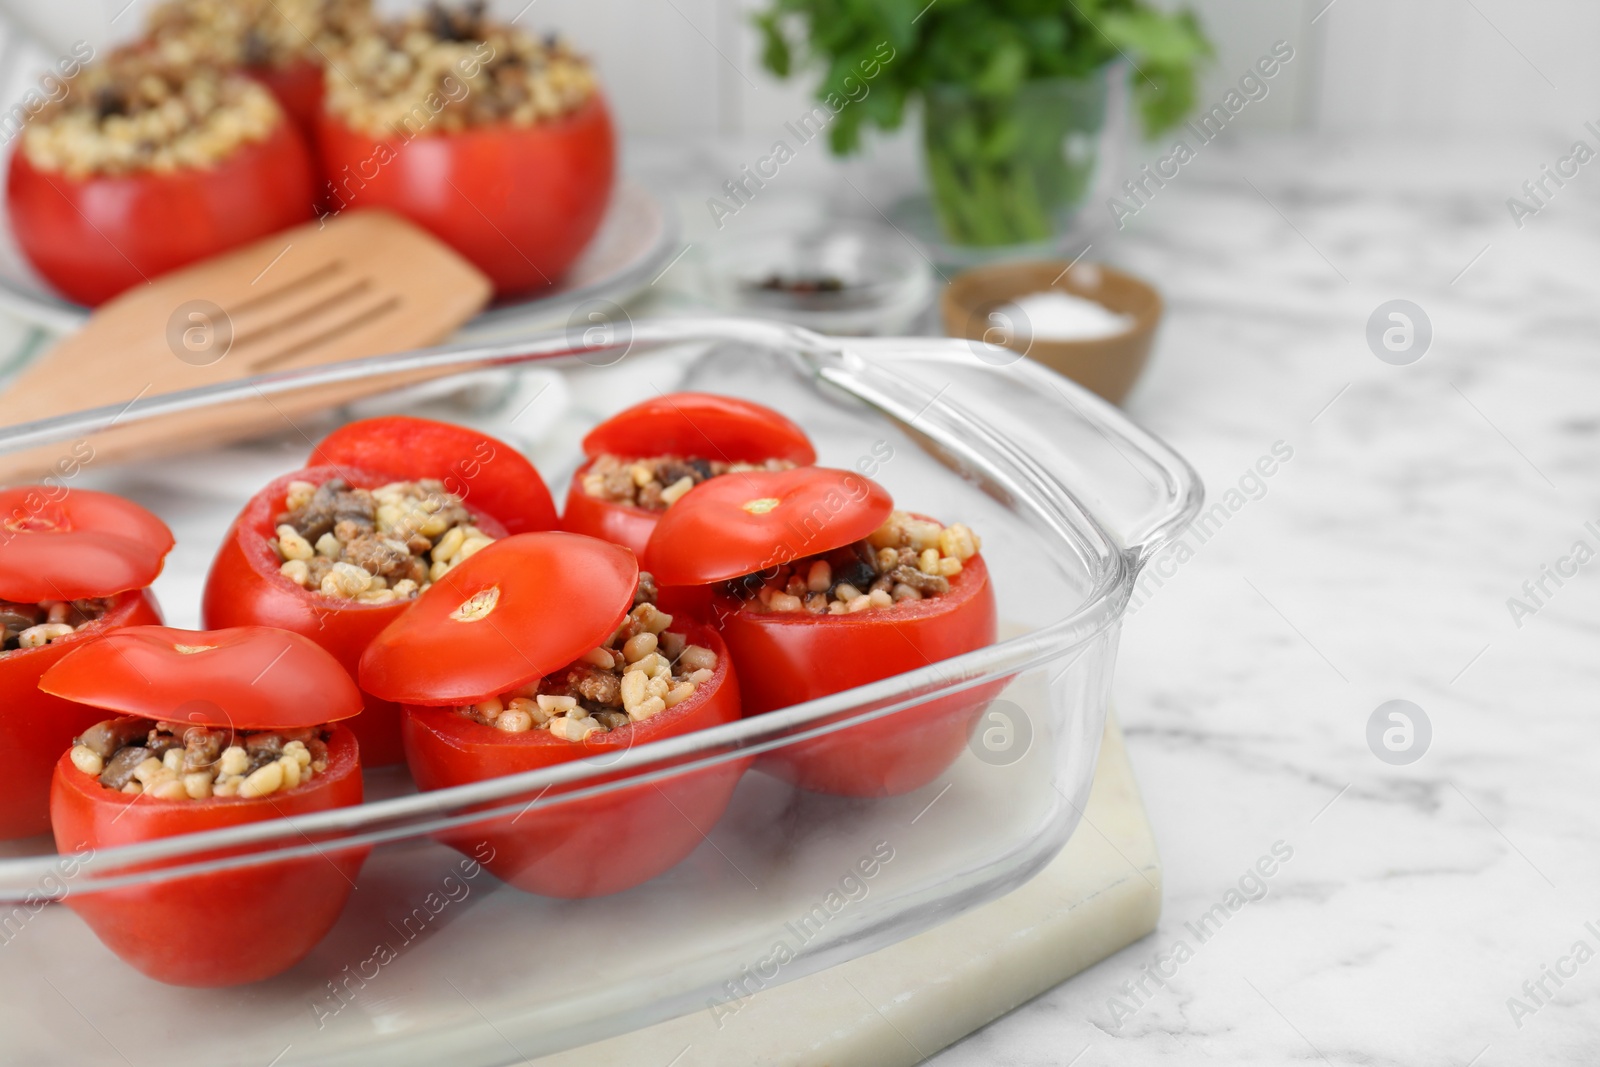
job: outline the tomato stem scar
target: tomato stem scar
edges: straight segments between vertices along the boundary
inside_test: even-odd
[[[487,617],[496,608],[500,595],[499,587],[495,586],[472,595],[450,614],[450,618],[463,622],[473,622]]]

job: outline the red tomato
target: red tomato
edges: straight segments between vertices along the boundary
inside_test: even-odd
[[[466,855],[478,855],[477,846],[486,840],[495,851],[485,865],[500,878],[528,892],[563,898],[596,897],[632,888],[670,869],[693,852],[723,814],[749,761],[736,759],[651,783],[470,826],[444,839]],[[581,758],[606,756],[643,744],[735,721],[740,717],[739,689],[725,645],[714,631],[699,624],[673,625],[692,641],[719,653],[716,675],[682,703],[647,720],[574,744],[539,729],[513,735],[469,720],[447,707],[406,706],[404,732],[408,762],[419,789],[433,790],[546,767]],[[530,803],[539,793],[516,799]]]
[[[202,603],[202,620],[209,629],[253,625],[277,627],[307,636],[333,655],[354,679],[366,644],[407,609],[408,601],[375,604],[330,600],[296,585],[279,573],[280,560],[270,543],[291,481],[302,480],[318,484],[339,476],[357,488],[375,488],[394,480],[394,476],[348,467],[313,467],[278,478],[250,500],[230,529],[208,575]],[[364,764],[371,767],[397,763],[405,758],[400,738],[399,705],[367,694],[365,712],[349,722],[361,744]],[[477,524],[490,536],[505,537],[504,528],[491,516],[473,511]]]
[[[8,752],[8,782],[0,797],[0,841],[42,834],[50,830],[49,799],[51,773],[59,757],[84,730],[107,717],[104,711],[58,698],[38,689],[39,678],[70,652],[108,632],[129,626],[161,624],[161,614],[152,594],[147,590],[118,593],[107,612],[85,629],[41,647],[0,653],[0,693],[4,693],[4,706],[0,713],[0,751]],[[0,547],[0,561],[7,551]]]
[[[644,721],[575,744],[540,730],[512,734],[465,719],[450,708],[520,687],[559,670],[608,639],[631,607],[639,573],[633,554],[617,546],[565,532],[517,536],[484,549],[451,571],[371,645],[362,662],[361,681],[369,690],[407,702],[403,727],[408,762],[420,789],[438,789],[607,753],[735,720],[739,714],[737,687],[724,644],[704,626],[675,622],[673,628],[718,653],[717,673],[684,702]],[[522,819],[516,816],[447,835],[444,840],[471,856],[486,839],[495,857],[484,863],[500,877],[527,891],[577,898],[620,891],[654,877],[689,854],[725,809],[747,761],[734,760],[661,782],[554,807]]]
[[[40,485],[0,489],[0,599],[23,603],[101,597],[147,587],[160,575],[165,557],[175,543],[170,530],[157,517],[135,503],[110,494],[81,489],[68,490],[65,494]]]
[[[590,458],[573,476],[562,518],[562,528],[629,547],[641,558],[661,512],[605,501],[583,491],[582,482],[595,457],[606,454],[628,458],[645,458],[667,455],[737,462],[757,463],[779,458],[804,467],[815,462],[815,450],[802,429],[777,411],[748,401],[707,393],[685,392],[655,397],[620,412],[591,431],[582,442],[585,455]]]
[[[495,125],[455,132],[421,134],[412,139],[378,138],[353,129],[325,110],[319,122],[318,143],[333,192],[334,209],[388,207],[430,231],[487,274],[500,294],[515,294],[551,285],[575,261],[598,229],[610,198],[615,171],[615,138],[606,103],[598,93],[577,110],[561,118],[529,126]]]
[[[306,146],[290,123],[284,122],[264,141],[245,145],[214,167],[77,179],[34,168],[23,151],[12,152],[6,197],[12,228],[22,252],[43,277],[70,299],[91,306],[164,273],[312,218],[313,178]]]
[[[263,66],[246,68],[245,73],[263,85],[270,91],[304,137],[313,140],[324,93],[324,71],[321,66],[303,58],[297,58],[282,66]]]
[[[886,489],[855,472],[819,467],[801,467],[784,471],[755,471],[713,479],[698,485],[663,514],[643,556],[644,565],[663,586],[705,585],[754,573],[810,555],[826,552],[868,537],[888,519],[894,505]]]
[[[44,674],[39,684],[48,693],[106,710],[169,722],[233,729],[297,729],[349,718],[362,711],[360,691],[336,660],[309,638],[293,632],[261,626],[195,631],[158,626],[134,626],[114,632],[77,650]]]
[[[972,556],[944,595],[841,616],[758,612],[732,597],[719,595],[712,609],[741,672],[745,714],[760,714],[920,668],[994,643],[998,632],[995,600],[981,556]],[[918,704],[888,716],[772,751],[761,759],[760,768],[811,791],[854,796],[884,796],[908,793],[934,780],[959,757],[978,718],[1004,685],[1001,681]]]
[[[495,543],[456,566],[371,642],[360,663],[360,681],[365,690],[390,700],[437,705],[469,702],[528,684],[567,665],[606,641],[632,607],[640,571],[631,552],[598,540],[562,532],[521,534]]]
[[[496,518],[512,534],[556,528],[558,521],[552,497],[537,469],[513,446],[459,425],[402,416],[391,416],[356,421],[334,431],[312,450],[309,466],[346,466],[385,471],[398,480],[440,479],[448,492]]]
[[[147,976],[170,984],[204,987],[234,986],[274,976],[303,959],[331,928],[345,905],[369,848],[337,849],[328,844],[318,855],[95,892],[91,881],[80,885],[65,899],[110,950]],[[329,768],[299,787],[255,799],[160,800],[112,791],[80,771],[63,754],[56,766],[51,791],[51,819],[58,850],[64,854],[89,849],[97,851],[174,835],[211,830],[359,804],[363,795],[356,740],[347,728],[335,725],[329,734]],[[349,681],[330,659],[321,677],[330,685]],[[250,848],[215,850],[182,862],[241,854]],[[130,872],[107,869],[107,877]]]
[[[110,597],[115,599],[102,617],[75,633],[38,648],[0,653],[0,692],[6,695],[0,710],[0,750],[9,754],[9,782],[0,799],[0,840],[42,834],[49,828],[48,795],[51,768],[73,737],[105,717],[102,712],[43,693],[37,687],[40,676],[66,654],[111,631],[128,626],[161,623],[161,614],[147,587],[156,579],[174,542],[170,529],[139,505],[108,494],[75,488],[62,497],[59,487],[23,486],[0,490],[0,600],[31,604],[47,601]]]

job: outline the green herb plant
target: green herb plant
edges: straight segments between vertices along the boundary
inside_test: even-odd
[[[1095,166],[1093,143],[1105,118],[1106,65],[1125,59],[1145,134],[1152,137],[1178,124],[1194,105],[1197,67],[1212,51],[1192,11],[1160,12],[1142,0],[807,0],[773,0],[754,18],[764,40],[763,63],[781,78],[807,63],[825,67],[816,97],[855,100],[837,112],[829,130],[831,149],[842,156],[858,149],[866,125],[889,131],[901,125],[908,102],[920,98],[924,106],[924,145],[935,207],[946,234],[959,244],[1000,245],[1049,239],[1061,217],[1081,203]],[[866,95],[852,94],[862,63],[883,57],[878,50],[885,41],[894,49]]]

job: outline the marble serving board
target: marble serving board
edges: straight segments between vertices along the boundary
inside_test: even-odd
[[[1096,777],[1080,826],[1059,855],[1037,876],[1009,894],[902,942],[833,968],[760,991],[733,1005],[723,1004],[562,1053],[527,1061],[522,1067],[606,1067],[617,1064],[656,1064],[680,1067],[901,1067],[913,1064],[1153,931],[1160,914],[1162,871],[1153,835],[1114,715],[1107,722]]]

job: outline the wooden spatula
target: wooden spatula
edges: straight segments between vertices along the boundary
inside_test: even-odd
[[[145,397],[253,375],[425,346],[439,342],[486,305],[493,290],[488,278],[433,236],[388,212],[360,211],[283,232],[141,285],[100,307],[81,330],[63,339],[0,394],[0,425],[10,425],[101,405],[136,404]],[[160,455],[287,428],[297,415],[433,376],[425,371],[254,399],[110,429],[88,438],[94,464]],[[0,455],[0,484],[29,480],[48,473],[67,455],[82,461],[88,450],[79,442]]]

